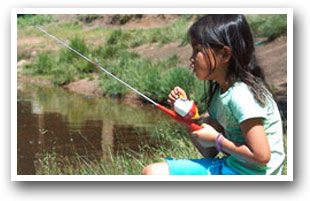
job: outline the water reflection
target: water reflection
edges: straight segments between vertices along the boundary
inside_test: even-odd
[[[95,156],[94,160],[98,160],[108,154],[108,148],[111,148],[112,152],[120,152],[125,144],[132,150],[138,152],[140,145],[152,141],[148,133],[148,129],[159,123],[157,121],[168,118],[164,114],[152,107],[131,107],[127,105],[123,105],[120,101],[100,98],[96,98],[70,93],[64,90],[48,86],[39,86],[31,84],[19,84],[18,85],[17,122],[17,140],[18,158],[17,162],[18,168],[18,174],[36,174],[36,169],[35,164],[38,159],[43,158],[46,151],[51,152],[55,152],[59,155],[65,157],[70,157],[76,154],[80,156],[87,155]]]

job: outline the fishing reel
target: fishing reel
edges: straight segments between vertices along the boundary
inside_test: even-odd
[[[187,99],[185,99],[181,94],[178,99],[174,102],[174,109],[176,113],[184,118],[189,119],[194,119],[192,120],[198,119],[200,118],[197,106],[193,103],[195,102]]]

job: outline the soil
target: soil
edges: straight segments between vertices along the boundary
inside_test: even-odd
[[[111,14],[105,15],[99,15],[94,19],[87,23],[87,15],[80,15],[80,20],[78,20],[77,15],[62,14],[60,15],[51,15],[56,19],[67,22],[77,21],[86,29],[102,28],[103,29],[117,28],[126,29],[146,29],[166,26],[178,19],[179,15],[152,14],[146,14],[141,17],[133,17],[125,23],[121,20],[126,18],[126,14],[119,15],[119,17],[114,17],[116,16]]]
[[[68,89],[68,90],[73,92],[87,95],[98,96],[103,96],[103,91],[98,87],[100,81],[97,74],[94,73],[93,76],[94,80],[90,80],[86,78],[78,81],[72,82],[64,86],[64,88]]]
[[[256,46],[257,59],[259,64],[265,72],[266,79],[274,93],[275,97],[278,101],[280,109],[286,118],[287,104],[287,39],[285,35],[270,42],[266,42],[261,45]],[[83,25],[85,29],[92,29],[96,27],[104,28],[141,29],[145,29],[153,27],[161,27],[166,26],[177,19],[179,15],[145,15],[141,18],[135,18],[130,20],[126,23],[122,24],[118,21],[113,21],[113,15],[105,15],[97,18],[90,23],[84,23],[80,21]],[[177,42],[173,42],[160,47],[156,44],[151,44],[143,45],[134,49],[136,51],[140,53],[141,57],[146,57],[155,60],[164,58],[174,54],[178,55],[180,59],[180,66],[189,66],[189,58],[192,52],[190,45],[182,46]],[[73,82],[63,87],[73,92],[97,96],[102,96],[103,92],[98,87],[99,80],[97,75],[94,75],[94,80],[89,80],[85,79]],[[45,40],[36,36],[30,37],[25,38],[18,38],[18,47],[21,47],[26,44],[31,43],[40,43]],[[135,94],[130,93],[129,95],[125,97],[125,102],[129,104],[140,104]],[[63,21],[70,21],[77,20],[76,15],[55,15],[53,16]],[[19,76],[19,81],[41,82],[46,83],[46,81],[39,79],[27,78]],[[24,60],[18,64],[18,73],[22,67],[21,63],[28,63]],[[34,49],[31,54],[32,56],[37,53]],[[58,48],[54,46],[51,48]]]

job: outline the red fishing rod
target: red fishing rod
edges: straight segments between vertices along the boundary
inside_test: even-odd
[[[42,28],[38,26],[35,26],[37,29],[46,34],[61,44],[86,60],[109,75],[110,76],[129,88],[154,105],[159,109],[175,119],[177,121],[185,125],[190,129],[193,131],[202,129],[203,127],[196,124],[189,118],[183,117],[178,114],[175,112],[163,106],[146,96],[136,89],[131,86],[130,85],[114,75],[96,62],[93,61],[70,46],[66,43],[48,32]]]

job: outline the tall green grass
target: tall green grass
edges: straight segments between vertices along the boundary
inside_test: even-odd
[[[198,89],[202,89],[202,83],[187,69],[179,66],[180,61],[178,55],[173,55],[164,60],[153,61],[149,59],[137,57],[135,54],[124,51],[121,58],[115,62],[111,62],[106,68],[111,72],[152,99],[163,104],[167,104],[167,96],[172,89],[176,86],[179,86],[189,92],[194,90],[196,94],[191,94],[191,98],[197,101],[202,97],[203,90],[196,90]],[[131,90],[106,74],[104,73],[100,73],[100,85],[105,91],[106,95],[116,95],[123,96]]]
[[[285,14],[262,14],[258,15],[247,15],[246,18],[251,28],[254,35],[254,37],[266,37],[270,40],[271,40],[281,35],[286,34],[287,28],[287,15]]]
[[[17,22],[18,28],[21,28],[33,25],[41,25],[53,22],[57,22],[58,20],[54,18],[50,15],[23,15],[18,17]]]
[[[119,45],[126,48],[133,48],[145,44],[156,43],[160,46],[172,42],[178,41],[181,43],[185,36],[186,36],[189,25],[189,18],[182,17],[168,26],[160,28],[141,29],[129,30],[118,29],[110,30],[108,33],[107,41],[107,45]]]
[[[97,69],[91,64],[89,62],[82,59],[76,54],[70,50],[66,48],[62,48],[58,53],[49,51],[40,52],[35,59],[33,63],[27,64],[25,67],[27,73],[29,74],[49,76],[52,80],[55,85],[62,85],[73,81],[77,79],[85,77],[85,75],[93,72]],[[91,55],[89,48],[86,44],[84,39],[83,39],[76,36],[70,41],[69,45],[74,48],[78,51],[87,56]]]
[[[37,159],[36,174],[53,175],[64,175],[62,174],[71,175],[140,175],[145,166],[154,162],[162,162],[166,157],[181,158],[201,158],[200,154],[192,144],[186,131],[182,126],[175,123],[171,124],[163,121],[160,125],[149,130],[151,138],[143,144],[139,146],[139,150],[134,150],[125,144],[123,145],[121,150],[116,151],[106,146],[102,153],[96,153],[87,155],[79,155],[74,146],[72,147],[73,155],[71,156],[64,157],[54,151],[50,152],[46,151],[45,154]],[[154,141],[156,141],[157,145],[154,145]]]

